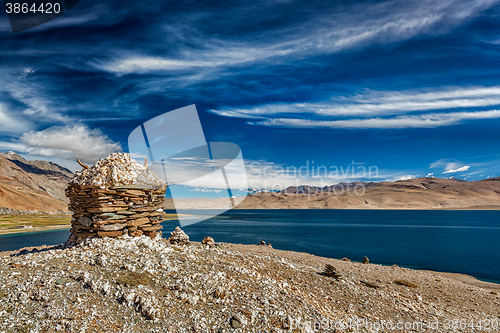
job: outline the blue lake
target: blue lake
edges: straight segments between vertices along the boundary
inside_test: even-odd
[[[207,235],[220,242],[251,244],[258,244],[262,240],[272,243],[273,247],[279,249],[304,252],[327,257],[338,258],[346,257],[360,262],[365,255],[372,263],[387,264],[396,264],[407,267],[468,274],[487,281],[500,282],[500,211],[417,211],[383,210],[232,210],[206,221],[182,227],[192,240],[200,241]],[[70,231],[58,231],[6,236],[0,236],[0,251],[13,250],[27,246],[59,244],[67,240]],[[165,238],[178,225],[178,221],[167,221],[163,223]],[[204,211],[193,211],[193,215],[203,215]]]

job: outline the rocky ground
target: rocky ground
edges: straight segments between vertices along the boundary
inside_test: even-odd
[[[500,293],[492,289],[485,289],[437,275],[430,272],[328,259],[307,254],[275,250],[271,246],[255,245],[216,244],[211,246],[194,243],[185,246],[167,244],[161,237],[151,239],[145,236],[132,238],[125,236],[121,239],[97,239],[72,247],[60,246],[4,253],[0,257],[0,331],[7,332],[289,332],[335,332],[415,331],[466,332],[495,331],[500,319]]]

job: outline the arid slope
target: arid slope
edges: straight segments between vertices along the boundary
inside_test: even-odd
[[[4,154],[0,154],[0,208],[7,208],[24,211],[55,212],[67,212],[67,205],[64,191],[72,175],[71,171],[52,163],[44,161],[28,161],[14,153],[8,153]]]
[[[430,178],[419,178],[408,180],[392,182],[345,184],[334,187],[317,188],[305,186],[290,188],[278,193],[263,192],[246,197],[237,207],[241,209],[500,209],[500,178],[469,182],[448,179]],[[179,201],[178,208],[214,208],[223,207],[225,200],[217,199],[187,199]]]
[[[63,332],[307,332],[463,332],[494,331],[498,327],[500,299],[496,285],[481,287],[450,279],[431,272],[336,260],[300,253],[276,250],[268,246],[225,244],[210,247],[195,243],[184,246],[170,245],[159,237],[153,240],[143,236],[123,239],[98,239],[73,247],[57,247],[10,253],[0,253],[0,274],[3,284],[0,294],[0,327],[14,331]],[[372,327],[386,325],[378,331]],[[402,330],[408,323],[412,329]]]

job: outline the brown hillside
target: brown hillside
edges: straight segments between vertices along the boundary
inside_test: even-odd
[[[14,153],[10,152],[5,154],[0,154],[0,207],[26,211],[55,212],[67,212],[67,204],[65,200],[64,191],[72,174],[70,171],[53,163],[42,161],[28,161]]]
[[[350,194],[345,190],[343,195],[336,195],[332,191],[320,190],[313,194],[289,193],[261,193],[247,197],[238,207],[245,209],[265,208],[284,209],[307,209],[311,208],[322,209],[468,209],[500,209],[500,178],[484,181],[465,182],[448,179],[430,178],[418,178],[408,180],[393,182],[370,183],[366,186],[364,195],[361,187],[356,188],[359,195],[354,194],[354,188],[350,187]],[[342,193],[339,186],[336,193]]]
[[[291,187],[279,193],[262,192],[247,197],[236,207],[242,209],[500,209],[500,178],[469,182],[450,179],[428,178],[420,178],[394,182],[364,183],[338,184],[334,191],[333,186],[322,188],[307,186]],[[228,208],[226,199],[182,199],[176,201],[178,208]],[[362,188],[362,184],[366,187],[364,194]],[[168,208],[174,207],[170,201]],[[345,189],[342,195],[341,185]],[[355,194],[355,190],[361,195]]]

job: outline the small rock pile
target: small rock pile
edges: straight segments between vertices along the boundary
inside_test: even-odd
[[[73,212],[70,242],[77,242],[90,237],[117,237],[127,234],[133,237],[144,235],[154,238],[162,227],[160,224],[163,220],[164,197],[166,192],[166,188],[163,182],[157,178],[153,172],[140,165],[127,154],[114,154],[99,161],[91,168],[84,165],[84,170],[76,174],[66,190],[66,196],[70,199],[69,210]]]
[[[326,264],[323,272],[322,272],[319,274],[327,277],[331,277],[337,279],[341,278],[341,276],[340,274],[335,267],[330,264]]]
[[[211,237],[208,236],[204,238],[202,242],[203,245],[206,245],[210,247],[212,246],[216,246],[215,240]]]
[[[185,245],[189,244],[189,237],[181,228],[177,226],[173,232],[171,232],[171,236],[168,239],[168,240],[170,244],[179,245]]]

